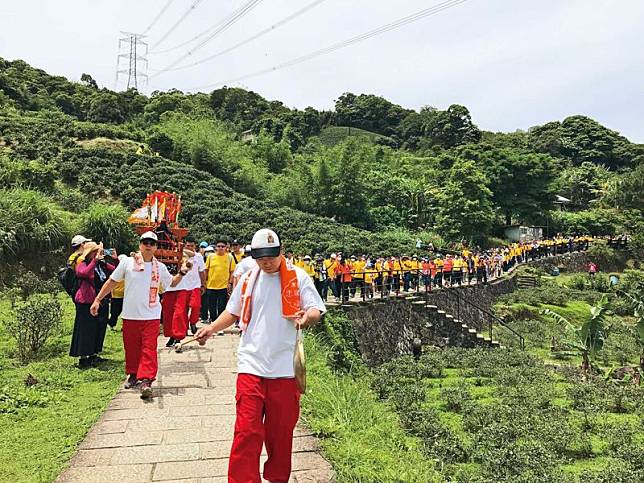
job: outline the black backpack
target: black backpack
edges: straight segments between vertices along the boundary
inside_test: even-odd
[[[75,270],[69,262],[67,265],[59,270],[57,274],[57,278],[66,292],[67,292],[73,299],[79,287],[79,282],[76,275]]]

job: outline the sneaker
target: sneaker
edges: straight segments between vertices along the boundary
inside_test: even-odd
[[[88,357],[81,357],[83,358],[79,358],[78,367],[80,369],[88,369],[92,367],[92,362],[90,358]]]
[[[147,379],[145,379],[140,382],[140,386],[141,398],[144,399],[148,399],[152,397],[152,391],[151,382]]]
[[[174,346],[178,341],[171,337],[172,338],[169,338],[165,346],[168,348],[170,348]]]
[[[183,351],[182,346],[180,342],[177,342],[177,344],[175,344],[174,349],[176,353],[182,353]]]
[[[139,383],[138,379],[137,379],[135,374],[130,374],[127,379],[124,385],[125,390],[126,389],[131,389],[136,387]]]
[[[190,324],[190,329],[191,335],[195,335],[196,334],[198,329],[196,325],[197,324]]]
[[[219,336],[221,336],[225,335],[224,332],[225,331],[218,331],[217,334]]]

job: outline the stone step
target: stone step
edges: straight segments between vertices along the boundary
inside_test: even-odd
[[[485,339],[485,336],[483,334],[477,333],[476,334],[477,339],[481,339],[481,340]],[[471,328],[470,331],[472,330]]]
[[[477,336],[481,334],[478,334],[476,329],[472,328],[469,328],[467,329],[470,334],[477,334]]]
[[[411,303],[414,305],[419,305],[417,306],[425,305],[425,301],[419,300],[420,301],[415,301]]]
[[[454,316],[450,314],[447,314],[444,316],[448,319],[454,319]]]
[[[432,310],[437,310],[437,306],[435,305],[427,305],[427,307],[428,309],[434,311]]]
[[[467,329],[470,327],[466,324],[464,323],[460,325],[462,326],[461,327],[465,329]]]
[[[437,313],[440,314],[445,314],[446,312],[442,310],[437,310]]]

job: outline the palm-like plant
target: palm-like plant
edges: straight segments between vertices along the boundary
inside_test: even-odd
[[[606,336],[605,322],[608,303],[606,297],[603,297],[595,306],[591,307],[589,316],[579,329],[567,319],[561,315],[549,309],[542,310],[542,314],[565,326],[568,330],[569,338],[563,343],[566,348],[578,351],[582,358],[582,371],[589,372],[591,368],[591,361],[595,360],[597,356],[603,347]]]

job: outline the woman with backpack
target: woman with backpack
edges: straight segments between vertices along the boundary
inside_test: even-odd
[[[94,366],[104,360],[97,355],[102,352],[109,312],[109,300],[104,300],[96,317],[90,314],[90,307],[96,296],[109,276],[115,269],[118,264],[118,259],[114,262],[105,262],[102,244],[97,244],[93,242],[86,242],[82,253],[76,262],[75,271],[77,279],[77,289],[74,295],[74,301],[76,308],[76,314],[70,349],[70,356],[79,358],[78,367],[82,369]],[[116,259],[116,252],[111,255]]]

